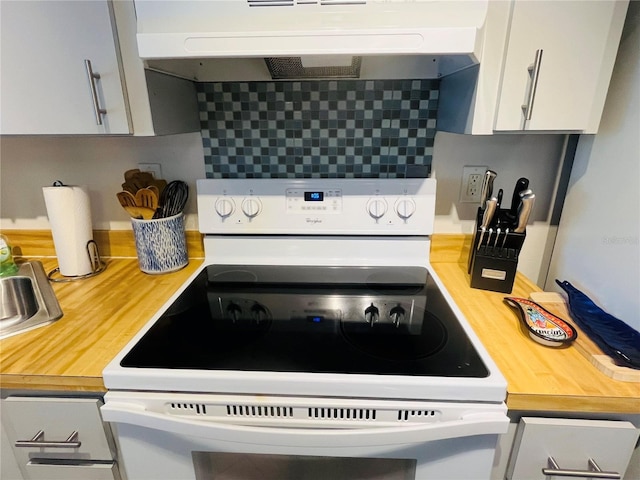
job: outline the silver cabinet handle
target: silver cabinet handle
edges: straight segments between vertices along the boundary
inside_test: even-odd
[[[102,125],[102,115],[107,113],[106,109],[100,108],[99,100],[97,92],[96,81],[100,79],[100,74],[94,72],[92,68],[91,61],[87,59],[84,60],[87,73],[90,83],[92,98],[94,107],[94,111],[96,116],[96,121],[98,125]]]
[[[588,470],[561,469],[553,457],[548,457],[548,468],[543,468],[542,473],[546,476],[554,476],[575,477],[586,478],[609,479],[621,479],[621,474],[617,472],[602,471],[595,461],[591,458],[588,459]]]
[[[81,446],[81,442],[77,440],[78,438],[78,431],[73,431],[66,440],[57,442],[53,441],[44,441],[44,430],[39,430],[31,440],[19,440],[15,442],[15,447],[44,448],[78,448]]]
[[[528,67],[528,73],[532,76],[531,83],[526,104],[522,105],[522,109],[524,113],[525,120],[530,120],[532,117],[532,113],[535,96],[537,88],[537,84],[540,70],[543,51],[544,50],[540,49],[536,51],[534,63]]]

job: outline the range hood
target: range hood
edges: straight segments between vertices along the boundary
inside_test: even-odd
[[[284,65],[295,65],[300,76],[300,67],[312,69],[321,78],[323,71],[342,72],[361,65],[365,75],[350,75],[365,78],[388,78],[391,74],[376,72],[387,70],[396,78],[408,78],[409,70],[419,68],[424,78],[439,77],[478,63],[482,46],[482,32],[489,0],[202,0],[135,0],[137,23],[137,42],[140,57],[145,60],[150,68],[165,71],[201,81],[213,81],[212,76],[225,76],[230,68],[252,72],[251,61],[264,65],[264,59],[284,59]],[[269,71],[278,70],[269,65]],[[214,64],[210,60],[222,60]]]

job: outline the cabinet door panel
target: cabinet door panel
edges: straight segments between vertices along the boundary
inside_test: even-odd
[[[80,465],[58,465],[36,464],[27,464],[25,469],[28,480],[119,480],[120,478],[118,471],[114,463],[106,464]]]
[[[100,400],[88,398],[11,397],[2,401],[3,423],[12,446],[19,465],[26,466],[31,458],[79,460],[96,460],[111,461],[114,457],[111,443],[107,437],[108,433],[99,412]],[[43,431],[41,442],[65,442],[73,431],[79,432],[75,441],[80,442],[80,447],[58,447],[16,446],[16,441],[30,441],[39,431]]]
[[[505,61],[495,129],[499,131],[516,130],[549,130],[580,131],[588,127],[594,97],[599,87],[601,69],[616,7],[616,2],[604,1],[577,2],[576,1],[517,1],[514,5]],[[531,120],[525,123],[522,105],[526,104],[532,76],[528,71],[528,67],[533,64],[537,50],[543,50],[532,111]]]
[[[639,434],[637,429],[628,421],[616,421],[523,417],[519,423],[506,477],[509,480],[544,480],[550,477],[543,475],[542,468],[549,468],[549,458],[552,457],[560,469],[583,471],[589,471],[589,459],[593,460],[603,472],[616,472],[623,476],[628,465]]]
[[[128,119],[109,6],[106,1],[16,1],[2,3],[1,27],[2,43],[1,60],[2,84],[0,134],[130,134]],[[84,63],[85,58],[90,60],[94,71],[102,77],[96,81],[97,92],[101,107],[108,112],[102,116],[103,125],[97,125],[89,80]]]

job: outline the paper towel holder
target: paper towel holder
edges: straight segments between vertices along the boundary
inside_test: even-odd
[[[97,275],[106,269],[106,263],[101,259],[97,243],[93,240],[89,240],[87,243],[87,251],[92,269],[91,273],[75,276],[63,276],[59,273],[61,268],[57,267],[50,271],[47,276],[49,281],[61,283],[86,279]]]

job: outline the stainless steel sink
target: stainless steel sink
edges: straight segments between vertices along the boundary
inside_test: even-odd
[[[35,261],[22,263],[17,273],[13,276],[0,278],[0,339],[42,326],[59,319],[63,314],[52,287],[49,283],[41,262]]]

